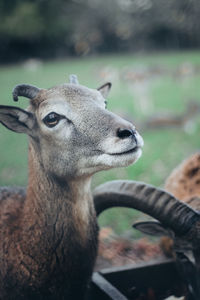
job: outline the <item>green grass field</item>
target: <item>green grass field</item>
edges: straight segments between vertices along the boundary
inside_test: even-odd
[[[0,85],[1,97],[0,104],[15,105],[12,100],[11,93],[14,86],[20,83],[27,83],[46,88],[67,81],[69,74],[74,73],[78,75],[81,84],[94,88],[109,80],[114,84],[108,102],[108,109],[134,120],[139,127],[152,115],[167,112],[171,114],[183,114],[191,100],[200,103],[200,52],[184,52],[182,53],[173,53],[142,55],[115,55],[89,58],[71,59],[60,61],[41,62],[35,66],[25,65],[4,66],[0,67]],[[175,128],[158,128],[150,130],[143,129],[141,133],[145,142],[143,157],[134,165],[126,168],[102,172],[96,175],[93,181],[93,187],[105,181],[116,179],[129,179],[143,181],[159,186],[163,186],[165,180],[175,166],[192,153],[198,151],[200,146],[199,132],[200,126],[200,119],[197,114],[194,120],[188,123],[186,129],[182,126]],[[23,135],[14,133],[0,126],[0,185],[25,185],[27,181],[27,138]],[[105,213],[101,218],[101,224],[108,223],[115,227],[118,231],[125,228],[132,223],[134,213],[127,209],[123,215],[121,209]],[[27,107],[27,99],[21,98],[17,106]]]

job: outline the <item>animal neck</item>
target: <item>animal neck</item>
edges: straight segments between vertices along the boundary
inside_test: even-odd
[[[57,230],[58,232],[66,226],[68,228],[74,227],[77,234],[78,239],[84,241],[87,236],[90,216],[94,214],[94,208],[90,189],[91,177],[78,178],[74,179],[60,179],[47,173],[37,158],[34,148],[30,144],[29,149],[29,179],[27,191],[27,197],[24,208],[24,214],[26,217],[25,224],[26,228],[31,227],[37,223],[40,228],[53,228]]]
[[[29,299],[29,292],[34,294],[36,290],[43,295],[41,299],[61,299],[66,295],[65,299],[72,299],[72,295],[80,294],[76,299],[80,299],[80,296],[85,290],[92,272],[97,250],[97,229],[96,218],[90,190],[90,178],[79,178],[76,180],[58,180],[48,174],[44,169],[38,159],[31,145],[29,148],[29,179],[26,198],[24,204],[23,209],[18,219],[16,230],[11,230],[16,236],[12,239],[13,245],[9,246],[7,250],[9,253],[11,261],[15,260],[15,264],[16,268],[10,276],[17,277],[16,281],[21,284],[22,288],[28,286],[25,299]],[[77,282],[81,283],[77,290]]]

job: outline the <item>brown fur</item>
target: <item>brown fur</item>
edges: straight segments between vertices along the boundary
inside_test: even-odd
[[[1,238],[4,241],[0,251],[4,253],[4,266],[0,271],[1,280],[0,282],[1,290],[0,299],[82,299],[84,291],[88,283],[88,278],[91,274],[96,253],[97,242],[95,237],[97,229],[93,205],[92,201],[89,201],[88,213],[91,218],[86,218],[81,208],[80,201],[85,201],[85,204],[91,196],[90,194],[84,195],[84,199],[80,198],[81,194],[81,183],[70,183],[62,187],[58,186],[51,178],[45,178],[41,168],[38,169],[39,165],[33,162],[33,158],[30,149],[30,178],[25,202],[25,192],[22,188],[17,190],[11,189],[1,189]],[[76,258],[72,260],[70,259],[76,252]],[[80,187],[80,195],[78,195],[79,191],[78,184]],[[56,192],[57,198],[54,197]],[[90,255],[87,254],[89,250]]]
[[[176,168],[175,168],[166,181],[165,185],[165,189],[169,192],[173,194],[176,198],[185,202],[194,208],[198,210],[200,210],[200,153],[196,153],[184,161]]]
[[[186,159],[178,166],[174,169],[167,179],[165,183],[165,189],[172,194],[178,199],[184,202],[189,205],[196,210],[200,211],[200,153],[196,153]],[[163,248],[166,253],[168,247],[170,243],[170,238],[168,243],[166,243]],[[193,238],[192,233],[190,238]],[[173,255],[173,250],[172,253]]]

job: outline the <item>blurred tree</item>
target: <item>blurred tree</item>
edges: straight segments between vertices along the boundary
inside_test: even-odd
[[[47,57],[73,55],[84,55],[96,52],[115,51],[128,51],[144,49],[155,49],[199,47],[200,43],[199,28],[200,30],[200,0],[107,0],[105,3],[100,0],[14,0],[10,1],[4,0],[0,0],[0,16],[1,20],[0,31],[0,61],[17,60],[32,56]]]

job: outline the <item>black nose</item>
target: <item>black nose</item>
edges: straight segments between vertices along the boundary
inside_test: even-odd
[[[133,137],[137,143],[137,141],[135,135],[136,135],[136,131],[131,129],[124,128],[122,129],[123,128],[118,128],[117,133],[117,137],[121,138],[119,139],[124,139],[129,137]]]

